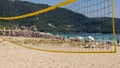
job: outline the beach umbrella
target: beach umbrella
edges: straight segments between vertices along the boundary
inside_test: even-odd
[[[38,33],[44,35],[46,34],[42,32],[41,32]]]
[[[52,35],[54,34],[48,33],[45,34],[48,35]]]
[[[84,40],[84,37],[78,36],[80,37],[77,37],[78,40]]]
[[[95,40],[94,37],[90,36],[88,36],[88,40],[89,39],[93,41]]]
[[[72,37],[70,37],[70,39],[75,39]]]

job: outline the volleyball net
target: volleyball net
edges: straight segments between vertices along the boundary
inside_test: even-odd
[[[41,37],[38,39],[28,39],[20,40],[16,38],[14,38],[18,40],[8,40],[18,45],[23,45],[21,46],[29,48],[31,49],[47,51],[56,52],[76,53],[115,53],[116,51],[116,38],[115,34],[114,15],[114,0],[54,0],[50,0],[52,1],[49,3],[44,3],[51,5],[44,8],[37,12],[32,14],[28,14],[24,16],[13,17],[9,18],[10,17],[4,18],[5,17],[0,17],[0,19],[4,19],[4,20],[8,19],[8,20],[12,19],[12,20],[21,18],[25,18],[31,16],[34,16],[33,18],[36,20],[39,20],[38,23],[42,23],[41,24],[36,26],[41,29],[38,30],[40,31],[46,31],[50,32],[54,34],[54,36],[50,35],[38,35]],[[43,27],[41,26],[45,26],[48,28],[41,28]],[[60,2],[57,4],[57,1]],[[43,24],[46,23],[47,23],[47,25]],[[55,6],[56,4],[58,5],[56,6]],[[36,12],[38,10],[37,8]],[[9,37],[8,39],[10,39]],[[52,2],[53,1],[53,4]],[[35,16],[34,15],[37,15]]]

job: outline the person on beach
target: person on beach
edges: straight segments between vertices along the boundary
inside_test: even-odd
[[[120,45],[120,39],[118,39],[117,42],[118,45]]]

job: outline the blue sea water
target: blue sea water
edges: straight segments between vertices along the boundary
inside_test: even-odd
[[[114,40],[114,36],[112,34],[108,34],[96,33],[57,33],[56,35],[62,36],[65,37],[74,37],[72,38],[79,37],[80,36],[85,38],[89,36],[95,37],[94,38],[96,41],[101,39],[102,40]],[[116,34],[116,39],[120,39],[120,34]]]

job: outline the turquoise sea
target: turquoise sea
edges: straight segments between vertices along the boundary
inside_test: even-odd
[[[80,37],[78,36],[83,37],[85,38],[89,36],[95,37],[94,38],[96,41],[101,40],[114,40],[114,36],[112,34],[108,34],[96,33],[57,33],[53,35],[57,35],[65,37],[71,37],[75,38],[76,37]],[[120,34],[116,34],[116,38],[119,39],[120,39]]]

